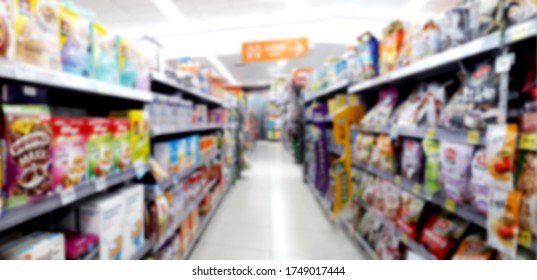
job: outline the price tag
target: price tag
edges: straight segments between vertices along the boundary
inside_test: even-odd
[[[497,58],[495,62],[495,72],[499,74],[508,72],[511,68],[512,64],[514,61],[514,55],[515,54],[511,53],[509,54],[505,54],[498,57]]]
[[[532,235],[530,231],[525,230],[521,230],[519,234],[518,240],[518,244],[519,244],[524,247],[529,248],[531,248],[532,244]]]
[[[100,192],[106,189],[108,186],[107,187],[106,177],[100,177],[102,178],[97,178],[95,181],[95,188],[97,192]]]
[[[454,200],[447,198],[449,199],[446,199],[445,203],[445,207],[448,211],[453,212],[457,211],[456,210],[456,202]]]
[[[521,149],[528,150],[536,151],[537,149],[537,134],[521,134],[520,136],[520,140],[519,145]]]
[[[60,194],[60,198],[62,205],[66,205],[71,203],[75,201],[76,199],[76,193],[74,188],[70,188],[63,190]]]
[[[403,233],[401,237],[401,240],[403,244],[408,245],[409,239],[408,241],[408,237],[407,235]]]
[[[467,135],[467,141],[469,144],[473,144],[476,145],[480,143],[480,135],[479,131],[469,131]]]
[[[394,183],[399,186],[401,185],[401,177],[400,175],[396,175],[394,178]]]
[[[530,24],[534,21],[531,21],[524,24],[520,24],[515,26],[511,29],[511,40],[516,41],[527,37],[529,33],[530,29]]]
[[[436,136],[436,129],[435,127],[431,127],[427,130],[425,138],[426,137],[427,138],[435,138]]]
[[[412,188],[413,193],[418,194],[422,193],[421,192],[421,185],[417,183],[416,182],[413,186],[413,190]]]

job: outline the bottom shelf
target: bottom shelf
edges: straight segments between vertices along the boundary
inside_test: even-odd
[[[141,249],[137,251],[135,255],[131,257],[131,260],[140,260],[145,256],[149,254],[152,249],[154,245],[154,242],[150,239],[148,239],[144,241],[144,244]]]
[[[220,205],[223,201],[228,192],[229,192],[230,186],[226,186],[224,191],[223,193],[216,203],[214,208],[212,209],[208,215],[202,218],[201,219],[200,225],[198,230],[191,243],[189,244],[182,257],[183,260],[187,260],[190,256],[204,232],[210,222],[214,216],[218,209]]]

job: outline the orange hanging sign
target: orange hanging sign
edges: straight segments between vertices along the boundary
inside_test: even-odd
[[[308,38],[294,38],[292,39],[271,40],[252,42],[246,42],[242,44],[242,62],[247,63],[269,61],[284,59],[290,59],[304,57],[308,52]]]

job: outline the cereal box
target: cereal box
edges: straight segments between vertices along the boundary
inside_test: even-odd
[[[91,118],[87,120],[88,125],[87,154],[88,176],[90,180],[93,180],[106,177],[110,172],[113,166],[113,157],[111,147],[112,138],[110,130],[110,120],[106,118]]]
[[[187,157],[186,139],[180,139],[175,141],[179,142],[178,143],[178,171],[180,172],[187,168],[187,160],[186,155]]]
[[[52,147],[52,186],[58,191],[74,187],[81,181],[87,178],[86,155],[86,141],[87,134],[86,123],[86,119],[78,118],[52,117],[52,124],[53,136]]]
[[[118,49],[116,36],[112,34],[103,26],[97,23],[93,23],[91,30],[91,45],[92,67],[92,74],[95,79],[105,82],[116,84],[118,83]]]
[[[117,38],[119,49],[119,62],[118,60],[119,81],[120,85],[128,87],[136,87],[137,77],[136,59],[138,58],[136,49],[132,42],[124,37],[118,36]]]
[[[66,7],[60,7],[60,33],[61,53],[62,71],[88,77],[90,74],[90,55],[89,51],[90,45],[90,24],[89,20],[81,16],[74,11]]]
[[[125,207],[125,211],[123,229],[123,250],[122,259],[128,260],[132,258],[138,250],[140,250],[144,243],[144,187],[140,183],[123,189],[120,192],[124,199]]]
[[[15,49],[15,37],[13,25],[13,1],[9,0],[0,0],[0,58],[12,59],[14,55]]]
[[[169,156],[170,170],[170,174],[178,173],[179,171],[179,158],[178,160],[179,152],[179,144],[180,144],[178,140],[174,140],[169,142],[168,143],[170,151]]]
[[[6,175],[6,206],[9,208],[19,206],[29,202],[33,202],[52,191],[51,180],[51,154],[50,149],[52,134],[50,123],[50,116],[48,108],[43,106],[27,106],[3,105],[5,124],[4,136],[6,143],[7,158]]]
[[[124,171],[132,166],[132,155],[130,141],[130,121],[126,118],[112,118],[111,121],[111,125],[112,141],[111,145],[114,165],[113,166],[113,172],[119,172]]]
[[[49,69],[58,70],[61,68],[59,33],[59,21],[58,2],[55,0],[16,0],[14,7],[16,42],[16,60]]]

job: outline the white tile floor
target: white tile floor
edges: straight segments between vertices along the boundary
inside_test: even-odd
[[[283,259],[364,259],[359,251],[350,241],[340,227],[330,224],[327,217],[322,211],[308,187],[303,183],[300,167],[296,165],[281,143],[259,142],[249,158],[252,168],[243,173],[243,178],[232,188],[220,207],[191,255],[191,259],[217,260],[222,259],[236,260]]]

